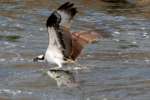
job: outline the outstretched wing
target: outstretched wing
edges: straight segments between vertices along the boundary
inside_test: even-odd
[[[105,32],[101,30],[92,30],[94,31],[90,31],[76,32],[72,33],[72,51],[70,55],[70,56],[72,59],[73,60],[74,60],[78,57],[85,45],[92,43],[94,43],[100,39],[107,38],[111,37],[111,35],[106,32]]]
[[[57,51],[58,49],[61,53],[62,52],[64,59],[69,59],[70,57],[71,50],[72,46],[72,41],[71,34],[67,31],[63,30],[61,27],[57,27],[53,26],[55,27],[48,27],[49,39],[49,46],[48,47],[50,51],[52,47],[53,48],[57,48]]]
[[[78,8],[74,7],[74,4],[69,2],[66,2],[66,3],[62,5],[57,9],[57,13],[59,13],[61,17],[61,20],[60,25],[64,27],[65,28],[69,29],[71,25],[72,21],[72,20],[76,14],[77,13],[77,9]]]
[[[52,25],[55,24],[59,24],[57,25],[64,27],[62,28],[66,28],[69,29],[71,25],[71,23],[73,19],[77,12],[77,8],[75,8],[73,3],[67,2],[62,5],[55,11],[50,15],[47,21],[47,27]]]
[[[67,3],[64,4],[59,7],[58,10],[53,12],[49,17],[46,24],[48,29],[49,37],[49,47],[54,47],[60,50],[63,54],[65,58],[69,58],[71,52],[72,44],[72,38],[71,33],[67,30],[66,29],[70,27],[67,25],[71,24],[71,21],[75,15],[77,13],[76,8],[74,8],[72,3],[67,2]]]

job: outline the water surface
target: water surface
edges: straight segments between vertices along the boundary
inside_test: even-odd
[[[146,6],[142,7],[135,6],[128,4],[110,4],[98,1],[98,0],[93,1],[91,0],[78,0],[74,1],[79,10],[79,13],[75,19],[73,26],[71,31],[87,30],[91,30],[100,29],[105,31],[111,34],[113,36],[110,38],[102,39],[96,44],[87,46],[77,62],[83,66],[83,70],[74,71],[75,77],[79,82],[81,88],[69,88],[64,86],[58,87],[55,81],[42,73],[41,70],[47,68],[44,63],[33,63],[32,58],[37,55],[45,52],[48,43],[47,38],[47,30],[45,26],[45,22],[50,13],[61,4],[65,2],[65,0],[57,0],[53,1],[49,0],[11,0],[5,1],[1,0],[0,3],[0,99],[3,100],[149,100],[150,96],[150,37],[150,27],[149,7]],[[66,65],[65,68],[72,68],[78,65]],[[52,64],[49,68],[54,66]]]

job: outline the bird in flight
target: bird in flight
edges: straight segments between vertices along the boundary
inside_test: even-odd
[[[60,68],[62,67],[64,63],[69,63],[74,62],[81,52],[83,48],[86,44],[95,42],[96,41],[98,36],[100,36],[101,35],[95,32],[88,32],[84,31],[80,32],[75,32],[71,33],[70,31],[70,27],[73,19],[74,17],[77,13],[78,12],[76,7],[74,7],[74,4],[69,2],[65,2],[67,3],[62,4],[57,10],[53,11],[51,15],[48,18],[46,24],[47,27],[49,40],[48,47],[45,54],[40,55],[34,58],[33,60],[38,62],[39,61],[44,60],[48,62],[49,63],[53,63],[59,66],[57,67]]]

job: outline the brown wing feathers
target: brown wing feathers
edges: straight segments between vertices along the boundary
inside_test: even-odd
[[[99,37],[100,37],[102,33],[100,33],[92,31],[87,31],[89,32],[76,32],[72,33],[72,47],[71,58],[74,60],[77,58],[86,44],[92,43],[96,42]]]

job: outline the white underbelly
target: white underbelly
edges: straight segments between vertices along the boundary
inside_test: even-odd
[[[62,64],[64,62],[62,53],[61,52],[58,48],[54,47],[56,48],[52,47],[54,48],[48,48],[45,55],[45,58],[48,63],[54,63],[58,65]]]

